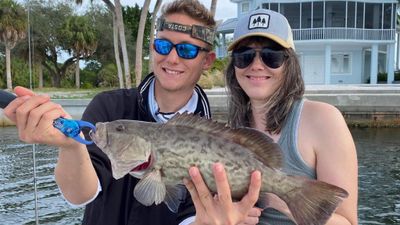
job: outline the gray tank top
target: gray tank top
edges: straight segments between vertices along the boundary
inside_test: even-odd
[[[298,133],[300,118],[304,103],[305,99],[298,100],[294,103],[286,121],[282,129],[280,139],[279,137],[278,143],[282,150],[284,161],[282,169],[284,172],[290,175],[304,176],[312,179],[316,179],[316,174],[315,170],[309,167],[303,159],[300,154],[297,147],[298,137]],[[261,216],[259,224],[264,225],[296,225],[294,222],[282,213],[274,209],[268,208],[263,211]]]

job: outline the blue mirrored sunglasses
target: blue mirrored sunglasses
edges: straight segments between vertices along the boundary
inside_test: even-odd
[[[166,39],[155,39],[154,42],[154,48],[157,53],[161,55],[168,55],[175,46],[175,48],[178,55],[178,56],[184,59],[192,59],[196,58],[199,52],[200,51],[204,51],[208,52],[211,50],[204,48],[188,43],[184,43],[174,44],[170,41]]]

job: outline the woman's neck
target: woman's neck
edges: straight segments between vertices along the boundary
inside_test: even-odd
[[[266,110],[265,103],[264,103],[257,101],[252,101],[251,103],[252,119],[251,123],[251,127],[257,129],[261,131],[265,131],[266,123],[265,119],[266,117]]]
[[[251,106],[252,112],[252,116],[251,127],[263,132],[270,137],[276,142],[280,139],[280,134],[274,134],[268,131],[266,131],[266,115],[268,112],[267,103],[265,102],[252,102]]]

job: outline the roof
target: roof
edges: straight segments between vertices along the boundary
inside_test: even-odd
[[[234,29],[235,28],[238,21],[238,18],[231,18],[226,20],[222,23],[223,24],[218,25],[217,29],[217,33],[233,33]]]

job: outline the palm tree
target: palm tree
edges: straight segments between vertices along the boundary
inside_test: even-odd
[[[213,17],[215,16],[217,1],[218,0],[212,0],[211,3],[210,11]]]
[[[151,0],[145,0],[144,4],[141,10],[141,14],[140,19],[138,31],[137,35],[136,50],[135,68],[136,86],[140,85],[142,74],[142,61],[143,41],[143,36],[146,22],[147,16],[148,11]]]
[[[15,46],[18,42],[26,37],[27,25],[27,19],[26,14],[24,10],[20,5],[15,2],[11,0],[2,0],[0,3],[0,41],[4,43],[6,52],[6,63],[7,89],[12,89],[11,64],[11,51]]]
[[[76,88],[80,89],[80,71],[79,62],[81,58],[87,58],[91,56],[95,52],[97,45],[97,41],[96,32],[94,28],[89,24],[91,24],[87,17],[81,16],[73,16],[68,18],[61,31],[68,41],[68,51],[73,54],[76,59],[75,64],[76,68],[75,69],[75,78]]]
[[[124,66],[125,78],[126,88],[130,88],[132,87],[131,80],[130,68],[129,64],[128,55],[126,44],[125,30],[123,22],[122,7],[119,0],[115,0],[115,10],[116,23],[118,28],[120,41],[123,59]]]
[[[158,11],[159,11],[160,7],[162,3],[162,0],[157,0],[156,5],[155,3],[154,9],[152,14],[150,30],[149,55],[149,64],[148,66],[149,70],[152,70],[153,66],[152,50],[153,40],[154,42],[155,24],[156,20]]]

